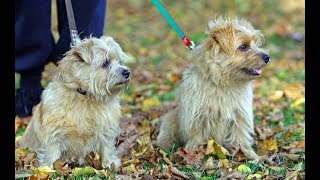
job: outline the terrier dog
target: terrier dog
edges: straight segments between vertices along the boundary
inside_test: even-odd
[[[190,56],[192,63],[183,73],[182,83],[180,89],[177,99],[177,107],[163,116],[159,134],[155,143],[156,146],[168,150],[175,143],[183,145],[188,149],[195,149],[198,145],[205,144],[211,137],[228,149],[232,147],[240,148],[248,158],[257,160],[258,156],[253,150],[251,146],[253,142],[254,129],[253,114],[253,96],[252,81],[260,76],[264,68],[268,63],[270,58],[266,50],[261,48],[264,42],[264,38],[260,31],[255,29],[250,22],[243,20],[224,18],[221,17],[214,20],[209,21],[208,26],[207,36],[201,44],[191,52]]]
[[[43,92],[41,96],[41,101],[34,109],[31,121],[22,137],[15,143],[19,147],[26,148],[28,147],[36,151],[40,166],[48,166],[52,168],[55,161],[61,159],[71,162],[76,162],[83,165],[86,156],[91,152],[100,153],[103,167],[110,167],[110,163],[114,163],[117,169],[121,165],[121,161],[116,152],[115,141],[120,132],[120,124],[119,120],[121,115],[120,105],[118,97],[121,91],[129,84],[130,69],[122,64],[127,60],[127,56],[122,50],[120,46],[112,37],[104,36],[97,38],[92,36],[82,40],[78,39],[75,47],[66,53],[64,57],[58,64],[59,71]]]

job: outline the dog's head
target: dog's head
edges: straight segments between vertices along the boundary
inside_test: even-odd
[[[202,53],[205,54],[205,66],[213,67],[215,68],[208,68],[216,72],[207,72],[216,74],[217,69],[223,75],[222,79],[226,78],[231,80],[240,81],[248,81],[256,78],[260,76],[264,67],[268,64],[270,57],[265,49],[260,48],[264,42],[264,38],[260,31],[255,29],[249,22],[243,19],[242,20],[225,18],[219,18],[209,21],[207,34],[208,36],[202,44]]]
[[[107,36],[103,36],[100,38],[92,37],[81,40],[78,40],[74,48],[67,52],[64,58],[60,61],[58,66],[62,72],[60,73],[65,83],[71,88],[80,88],[84,91],[91,93],[96,96],[103,96],[118,93],[128,84],[129,80],[130,72],[129,68],[123,65],[127,58],[127,55],[122,50],[120,46],[112,37]]]

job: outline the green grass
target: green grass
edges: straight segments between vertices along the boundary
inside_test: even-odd
[[[299,123],[297,122],[301,122],[304,121],[300,119],[295,116],[295,114],[296,110],[293,108],[286,108],[288,109],[283,109],[284,117],[284,126],[286,127],[292,124]]]
[[[197,168],[192,166],[193,167],[187,168],[179,168],[177,169],[181,171],[184,172],[190,176],[193,176],[193,172],[197,172]]]
[[[15,137],[20,136],[22,136],[24,133],[26,129],[21,126],[19,126],[16,134],[15,133]]]
[[[152,168],[146,165],[143,165],[143,169],[147,171],[150,171]]]
[[[251,173],[253,174],[258,172],[258,171],[262,172],[264,170],[261,168],[262,167],[255,163],[247,162],[246,162],[245,166],[246,165],[247,166],[251,169]]]
[[[169,148],[168,155],[170,156],[174,154],[177,150],[177,149],[181,147],[182,146],[178,146],[180,145],[174,143],[170,149]]]

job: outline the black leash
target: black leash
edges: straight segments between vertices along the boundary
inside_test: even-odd
[[[78,36],[78,32],[76,26],[73,10],[71,0],[65,0],[67,15],[68,21],[70,32],[71,41],[70,46],[72,48],[74,47],[76,43],[76,39]]]

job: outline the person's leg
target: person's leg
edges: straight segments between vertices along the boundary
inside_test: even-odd
[[[79,36],[82,39],[91,35],[91,34],[96,37],[101,37],[103,34],[106,13],[106,9],[107,1],[105,0],[96,0],[92,1],[84,0],[72,0],[72,5],[76,24]],[[71,41],[66,9],[65,4],[65,0],[57,0],[58,18],[58,28],[60,37],[55,47],[52,55],[53,61],[57,62],[63,58],[63,54],[70,49],[70,43]]]
[[[54,42],[51,32],[51,0],[30,0],[26,1],[22,0],[16,0],[15,3],[15,71],[21,74],[20,87],[16,92],[16,115],[23,117],[30,116],[32,112],[32,107],[39,103],[42,90],[42,87],[40,82],[43,69],[47,62],[53,48]]]

